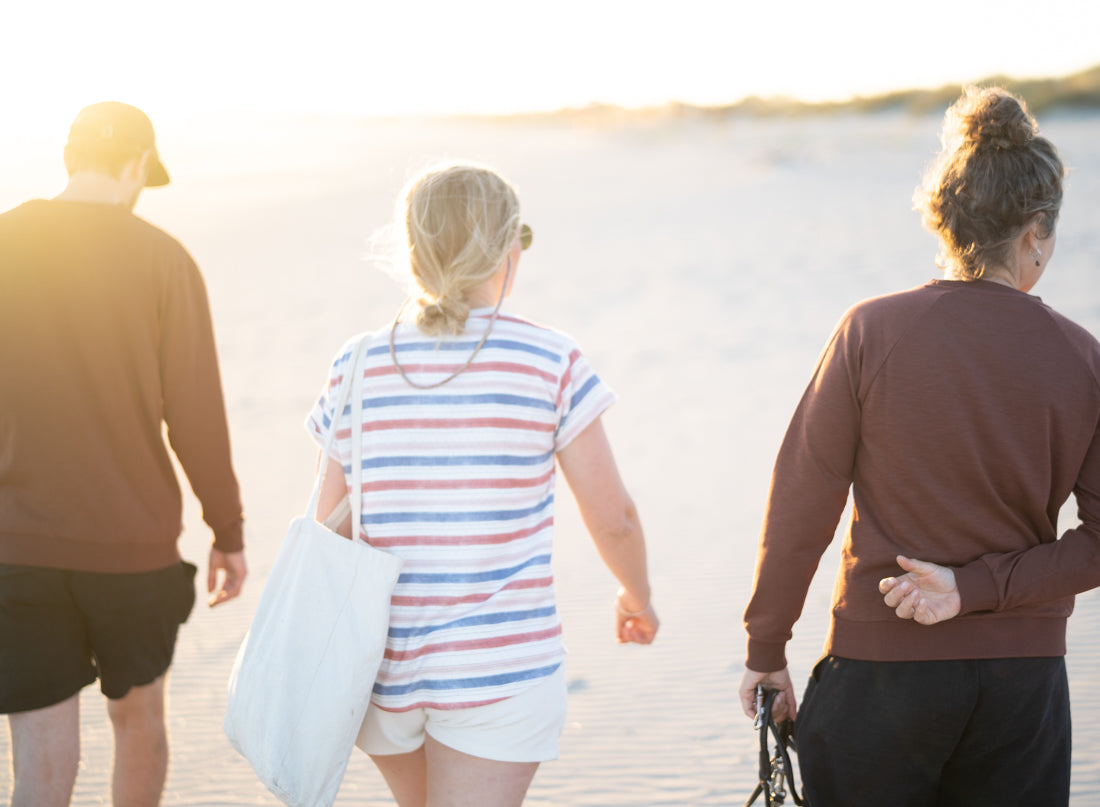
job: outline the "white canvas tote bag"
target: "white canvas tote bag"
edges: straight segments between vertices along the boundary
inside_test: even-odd
[[[260,779],[283,803],[297,807],[315,807],[333,804],[370,699],[373,683],[384,652],[388,626],[390,597],[403,561],[360,540],[360,496],[351,495],[353,539],[349,541],[316,521],[315,514],[324,468],[350,390],[351,403],[353,491],[360,491],[362,374],[359,364],[367,338],[362,338],[355,352],[340,388],[316,483],[305,515],[292,521],[260,598],[250,628],[241,645],[231,673],[224,729],[233,747],[248,759]]]

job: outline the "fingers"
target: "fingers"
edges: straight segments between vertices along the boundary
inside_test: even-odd
[[[910,581],[903,578],[888,578],[892,581],[892,585],[884,591],[883,584],[886,581],[880,581],[880,589],[884,594],[883,598],[886,605],[892,608],[896,608],[909,596],[918,591]]]
[[[896,561],[901,568],[908,572],[914,571],[916,562],[914,560],[902,555],[896,555]]]
[[[243,587],[243,577],[227,569],[221,588],[214,597],[210,599],[209,603],[210,607],[214,607],[230,600],[234,599],[239,596]]]
[[[659,627],[659,622],[654,614],[652,620],[649,613],[642,617],[621,617],[617,620],[616,639],[620,643],[652,644]]]
[[[918,608],[923,602],[921,594],[916,588],[910,587],[907,593],[900,597],[895,606],[895,613],[899,618],[906,619],[913,619],[917,612]]]
[[[214,607],[238,597],[242,590],[244,581],[247,575],[247,567],[243,552],[224,553],[212,548],[210,552],[208,567],[207,590],[212,596],[208,600],[209,607]],[[219,578],[221,583],[219,588]]]
[[[619,644],[628,643],[632,641],[632,635],[635,631],[635,625],[633,620],[620,620],[616,627],[616,639]]]
[[[240,595],[241,587],[239,583],[235,585],[226,584],[222,586],[213,597],[209,598],[208,603],[209,607],[215,607],[235,598]]]
[[[208,598],[208,606],[212,608],[236,597],[240,592],[240,585],[230,586],[223,584],[213,595]]]
[[[627,643],[650,644],[654,640],[660,624],[651,601],[637,612],[632,612],[624,608],[622,602],[622,590],[615,602],[615,633],[616,641],[621,644]]]
[[[772,709],[772,717],[778,723],[789,718],[793,720],[797,713],[797,704],[796,699],[792,690],[780,691],[773,702]]]
[[[893,609],[899,618],[913,620],[922,625],[933,625],[955,617],[960,613],[962,605],[954,570],[934,563],[917,560],[898,555],[896,561],[907,573],[898,577],[883,578],[879,583],[879,590],[886,605]]]
[[[653,639],[653,633],[638,625],[635,621],[631,620],[626,623],[619,632],[618,639],[619,643],[627,643],[650,644]]]
[[[755,693],[754,691],[748,695],[743,692],[739,693],[740,700],[743,712],[749,719],[755,719],[756,715]]]
[[[223,567],[216,569],[212,567],[209,574],[210,579],[215,584],[207,588],[209,593],[213,594],[208,599],[208,606],[212,608],[226,601],[231,598],[227,591],[227,587],[229,575],[228,570]],[[222,583],[220,587],[217,584],[218,577],[222,577]]]
[[[922,600],[917,606],[914,612],[914,620],[920,624],[927,626],[933,625],[941,621],[936,615],[928,603]]]
[[[770,686],[778,691],[772,704],[771,711],[772,718],[778,723],[788,719],[794,719],[797,714],[797,699],[792,685],[782,686]],[[752,714],[755,718],[755,705]]]
[[[924,602],[921,592],[911,581],[905,578],[892,578],[880,579],[879,586],[879,591],[884,595],[883,600],[887,606],[894,609],[897,616],[904,619],[913,619],[918,609]]]
[[[914,617],[918,623],[928,626],[937,624],[953,618],[958,615],[961,609],[961,601],[956,592],[955,596],[948,596],[939,601],[932,602],[922,599],[916,609]]]
[[[751,719],[756,718],[756,686],[765,678],[765,674],[759,673],[746,669],[739,688],[739,696],[744,714]]]
[[[628,641],[641,644],[651,644],[656,634],[656,626],[651,624],[638,622],[634,622],[627,626],[628,632]]]
[[[759,673],[746,668],[739,689],[739,696],[743,711],[748,718],[756,718],[756,686],[761,685],[778,691],[772,706],[772,715],[777,722],[789,717],[793,719],[797,712],[797,698],[787,669],[766,673]]]
[[[900,555],[896,557],[897,563],[907,572],[920,576],[928,575],[934,573],[939,567],[935,564],[920,560],[910,558]]]

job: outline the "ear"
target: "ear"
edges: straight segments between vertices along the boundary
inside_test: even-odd
[[[1029,237],[1036,242],[1049,238],[1053,231],[1052,228],[1049,232],[1045,226],[1046,219],[1042,213],[1038,213],[1029,221],[1028,228]]]

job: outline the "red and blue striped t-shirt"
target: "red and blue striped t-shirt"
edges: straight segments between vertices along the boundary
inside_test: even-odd
[[[438,388],[420,390],[406,383],[391,360],[388,328],[370,338],[364,362],[362,448],[362,530],[370,544],[403,557],[405,563],[393,595],[387,649],[374,686],[373,701],[383,709],[400,711],[421,707],[452,709],[479,705],[515,695],[554,672],[563,662],[561,624],[555,607],[551,561],[556,453],[592,423],[615,400],[569,337],[520,319],[500,315],[482,349],[464,372]],[[396,357],[411,380],[424,385],[447,377],[467,361],[489,323],[490,309],[472,310],[464,334],[453,337],[426,337],[413,324],[400,323],[395,334]],[[333,363],[325,390],[306,422],[308,430],[322,445],[334,418],[330,398],[341,381],[358,336],[344,345]],[[350,473],[349,407],[338,417],[333,456]]]

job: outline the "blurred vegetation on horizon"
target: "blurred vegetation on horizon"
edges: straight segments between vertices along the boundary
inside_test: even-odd
[[[735,117],[787,117],[892,111],[902,111],[914,115],[942,112],[961,95],[963,84],[947,84],[936,88],[899,90],[872,96],[857,96],[844,101],[809,102],[783,97],[764,98],[752,96],[731,104],[716,106],[699,106],[679,102],[657,107],[632,109],[596,103],[580,108],[565,109],[548,113],[527,113],[489,117],[510,120],[532,120],[550,118],[564,118],[577,123],[641,122],[673,119],[719,120]],[[1089,69],[1063,77],[1019,79],[997,74],[972,83],[978,86],[1001,86],[1023,98],[1034,115],[1053,110],[1100,111],[1100,64]]]

